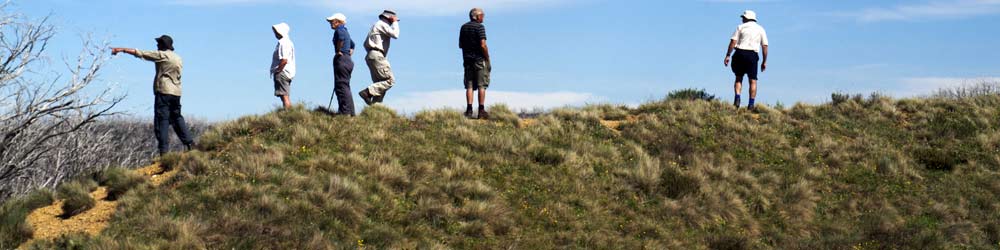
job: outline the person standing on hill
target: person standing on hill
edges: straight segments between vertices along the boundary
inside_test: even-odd
[[[334,91],[338,100],[338,114],[343,115],[355,116],[354,103],[350,85],[351,77],[354,67],[352,56],[355,48],[355,44],[351,38],[346,25],[346,15],[337,13],[326,19],[330,24],[331,28],[335,30],[333,38],[333,42],[335,49],[335,54],[333,62],[335,77],[335,84]]]
[[[156,39],[158,51],[146,51],[130,48],[112,48],[113,55],[123,52],[144,60],[155,62],[155,75],[153,83],[154,95],[154,131],[158,144],[159,155],[164,155],[169,149],[169,129],[172,125],[175,132],[188,151],[192,149],[194,142],[190,135],[189,130],[181,111],[181,78],[183,66],[181,57],[174,52],[173,41],[170,36],[164,35]]]
[[[472,118],[473,113],[473,95],[474,91],[478,91],[478,119],[488,119],[489,115],[485,109],[486,91],[490,83],[491,64],[485,27],[482,23],[484,22],[485,15],[483,10],[479,8],[474,8],[469,13],[470,21],[464,24],[460,29],[459,44],[463,54],[464,76],[464,84],[466,91],[467,108],[465,112],[465,117]]]
[[[373,84],[358,93],[367,105],[371,105],[382,102],[388,90],[394,86],[395,79],[388,60],[387,56],[390,46],[391,39],[398,39],[400,34],[399,20],[395,12],[391,10],[386,10],[379,15],[379,19],[372,27],[364,44],[367,54],[365,59],[371,73]]]
[[[290,94],[290,87],[295,76],[296,72],[296,65],[294,44],[289,36],[290,26],[285,23],[280,23],[272,26],[272,30],[275,36],[278,41],[272,57],[272,64],[270,68],[270,72],[274,83],[274,95],[279,98],[282,102],[284,109],[291,109]]]
[[[741,15],[743,22],[737,29],[731,38],[728,48],[724,63],[727,67],[732,62],[732,71],[736,77],[734,86],[735,94],[734,106],[739,107],[743,76],[746,75],[750,83],[750,97],[748,107],[751,110],[756,110],[755,103],[758,79],[757,64],[759,59],[758,55],[759,51],[763,53],[763,61],[760,65],[760,71],[764,72],[767,66],[768,50],[768,39],[764,28],[757,23],[757,16],[754,11],[748,10]]]

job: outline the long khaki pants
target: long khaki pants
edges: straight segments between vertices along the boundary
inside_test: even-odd
[[[373,84],[368,87],[369,93],[376,97],[383,96],[388,90],[392,88],[395,82],[395,79],[388,61],[383,52],[376,50],[370,50],[366,57],[366,62],[370,70]]]

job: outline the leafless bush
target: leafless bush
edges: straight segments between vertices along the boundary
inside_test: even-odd
[[[125,97],[111,92],[111,88],[98,85],[97,77],[109,55],[106,44],[96,44],[85,38],[83,49],[75,61],[66,61],[67,75],[45,69],[49,66],[45,54],[47,46],[56,33],[54,26],[48,24],[47,19],[34,20],[9,11],[9,2],[2,2],[0,6],[0,201],[38,187],[52,187],[70,175],[90,166],[91,161],[106,161],[105,156],[93,153],[105,150],[127,151],[133,148],[120,148],[110,149],[113,135],[94,126],[98,120],[118,114],[111,110]],[[86,132],[100,132],[94,135]]]
[[[951,99],[960,99],[991,95],[1000,95],[1000,84],[997,80],[983,79],[965,83],[957,87],[941,89],[932,94],[932,97]]]

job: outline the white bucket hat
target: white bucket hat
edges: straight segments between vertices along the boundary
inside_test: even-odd
[[[751,20],[757,20],[757,16],[755,12],[751,10],[747,10],[740,16],[742,17]]]
[[[340,13],[338,13],[326,18],[327,21],[340,20],[338,21],[346,22],[346,17],[344,14]]]

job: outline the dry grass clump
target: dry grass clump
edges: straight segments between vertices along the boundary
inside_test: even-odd
[[[144,178],[141,174],[121,168],[110,168],[101,173],[98,180],[102,186],[106,186],[108,194],[107,200],[117,200],[128,191],[145,182]]]
[[[63,214],[59,215],[64,219],[69,218],[93,208],[96,202],[90,194],[97,187],[97,183],[90,179],[85,179],[66,183],[57,188],[57,194],[58,198],[63,200],[62,207]]]
[[[370,107],[356,118],[332,117],[300,108],[240,119],[222,125],[202,137],[203,151],[165,157],[163,163],[182,170],[169,184],[159,188],[142,185],[120,197],[121,209],[103,235],[72,240],[86,246],[133,248],[169,248],[180,243],[188,248],[429,249],[823,249],[835,248],[880,249],[892,248],[981,249],[995,247],[1000,238],[1000,183],[999,120],[1000,97],[985,96],[968,99],[890,99],[877,95],[842,98],[835,104],[814,105],[798,104],[785,110],[762,106],[757,114],[733,109],[729,104],[716,101],[667,100],[645,104],[635,109],[608,105],[558,109],[536,116],[528,127],[502,106],[491,107],[494,121],[469,120],[452,110],[423,111],[408,119],[383,106]],[[615,130],[602,125],[601,121],[626,118]]]
[[[33,230],[29,224],[25,220],[32,210],[51,205],[55,200],[55,196],[51,191],[45,190],[38,190],[20,198],[11,200],[0,206],[0,249],[12,249],[17,247],[32,237]]]

